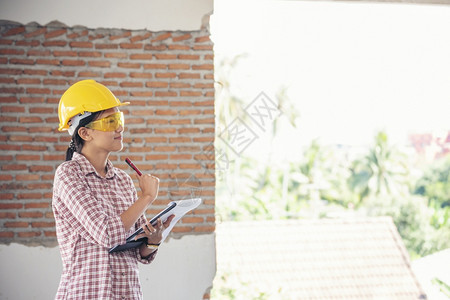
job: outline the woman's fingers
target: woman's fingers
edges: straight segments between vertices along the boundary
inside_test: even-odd
[[[175,216],[173,213],[172,215],[168,217],[166,221],[164,223],[164,228],[168,228],[169,227],[171,222]]]
[[[156,242],[161,240],[162,234],[166,228],[168,228],[175,215],[170,215],[165,222],[162,222],[161,218],[158,218],[157,223],[153,227],[150,222],[151,221],[147,221],[142,227],[144,231],[144,232],[140,234],[135,237],[135,240],[145,237],[150,241]]]

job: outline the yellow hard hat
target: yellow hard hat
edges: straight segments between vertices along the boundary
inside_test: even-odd
[[[128,102],[121,103],[119,99],[105,86],[92,79],[80,81],[74,84],[65,91],[60,100],[58,110],[59,121],[60,121],[58,131],[64,131],[69,129],[69,122],[72,117],[82,114],[86,112],[95,112],[115,107],[127,105],[130,103]]]

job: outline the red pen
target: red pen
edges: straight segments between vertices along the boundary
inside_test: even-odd
[[[135,170],[138,175],[141,176],[142,174],[138,168],[133,164],[129,158],[126,158],[125,161],[131,168]]]

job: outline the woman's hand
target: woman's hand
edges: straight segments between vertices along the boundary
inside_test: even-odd
[[[162,220],[160,218],[157,220],[157,224],[154,226],[152,226],[149,220],[142,226],[144,233],[140,234],[135,237],[136,240],[146,236],[147,240],[147,244],[159,245],[162,239],[162,234],[165,229],[169,227],[171,222],[175,216],[176,215],[172,215],[168,217],[168,218],[163,224]]]
[[[156,177],[149,174],[144,174],[140,176],[138,176],[139,184],[140,187],[142,192],[142,196],[147,196],[149,197],[151,202],[155,200],[158,194],[159,186],[159,178]]]

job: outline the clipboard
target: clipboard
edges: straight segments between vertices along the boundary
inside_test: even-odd
[[[151,219],[150,222],[152,226],[156,226],[158,218],[161,218],[162,222],[165,222],[170,215],[175,214],[175,217],[172,221],[168,228],[164,229],[163,236],[161,244],[168,235],[178,220],[188,212],[193,209],[197,207],[201,202],[201,198],[193,198],[193,199],[174,201],[170,202],[167,207]],[[144,237],[137,240],[133,240],[136,236],[144,232],[144,231],[141,227],[126,239],[126,243],[121,245],[117,245],[109,249],[108,253],[112,253],[138,247],[144,243],[146,243],[146,238]]]

